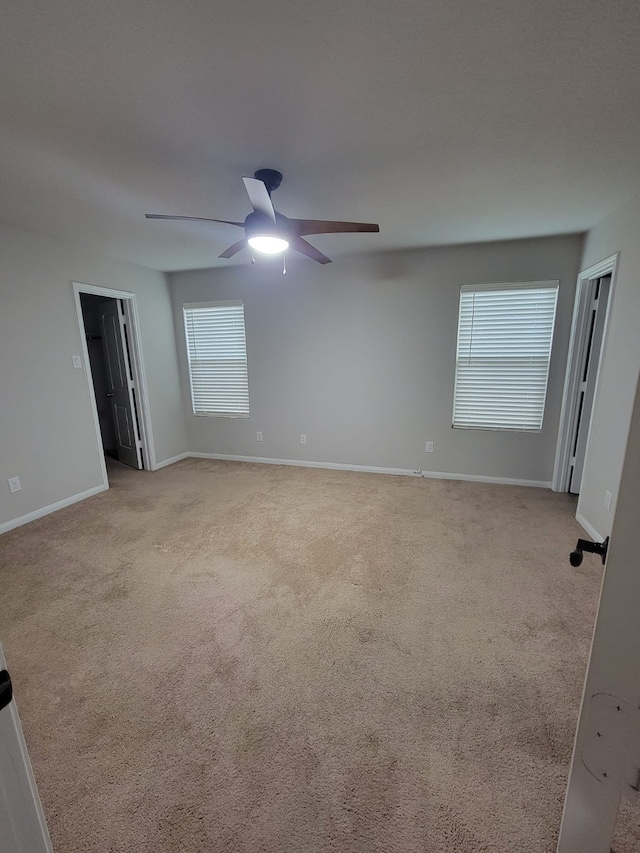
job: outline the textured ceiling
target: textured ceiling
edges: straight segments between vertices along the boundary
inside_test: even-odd
[[[314,244],[333,257],[360,251],[584,231],[640,189],[640,4],[635,0],[322,0],[311,3],[298,0],[102,0],[24,0],[4,6],[0,31],[0,221],[165,271],[225,264],[216,255],[241,235],[231,226],[145,221],[145,211],[241,219],[250,211],[240,177],[264,166],[280,169],[286,176],[273,201],[289,216],[378,221],[381,234],[312,237]]]

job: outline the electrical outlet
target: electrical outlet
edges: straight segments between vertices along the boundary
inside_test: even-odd
[[[81,369],[82,365],[81,357],[76,355],[75,354],[72,358],[73,367],[76,369]]]
[[[432,441],[426,441],[425,448],[425,452],[433,452],[434,450],[434,442]]]
[[[305,444],[307,443],[307,439],[306,434],[300,434],[300,442],[301,444]]]
[[[19,477],[15,477],[11,478],[8,478],[9,489],[11,493],[15,493],[21,490],[21,485]]]
[[[607,510],[610,511],[611,507],[612,499],[612,493],[609,491],[605,491],[604,505]]]
[[[256,434],[256,439],[258,442],[262,442],[263,440],[263,435],[262,431],[257,431]]]

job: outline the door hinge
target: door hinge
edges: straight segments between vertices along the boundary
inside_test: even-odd
[[[592,696],[589,705],[586,724],[587,729],[584,748],[581,755],[583,763],[588,772],[601,783],[613,787],[620,795],[633,802],[637,800],[640,789],[640,708],[613,695],[604,693],[597,693]]]

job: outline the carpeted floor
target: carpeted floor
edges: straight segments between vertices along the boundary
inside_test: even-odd
[[[601,574],[596,559],[572,570],[567,557],[580,533],[571,498],[536,489],[187,459],[153,474],[118,467],[110,472],[112,490],[9,533],[0,539],[0,631],[56,853],[200,853],[543,853],[554,851]],[[639,823],[626,811],[616,851],[638,850]]]

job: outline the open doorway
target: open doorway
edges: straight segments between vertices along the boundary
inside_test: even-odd
[[[610,304],[612,299],[617,259],[617,254],[580,273],[578,279],[570,344],[552,489],[579,496],[587,453],[590,427],[598,389],[599,370],[606,339]]]
[[[143,469],[143,460],[136,400],[136,390],[133,382],[130,355],[122,301],[114,298],[82,293],[80,297],[91,375],[95,396],[103,450],[105,455],[133,468]]]
[[[589,280],[587,333],[578,389],[577,413],[572,438],[572,453],[569,463],[568,492],[579,496],[582,480],[589,429],[595,396],[597,376],[603,348],[605,324],[611,285],[611,273]]]
[[[106,460],[111,458],[134,469],[153,469],[155,464],[146,399],[146,393],[135,306],[134,294],[74,283],[74,289],[84,357],[96,431],[96,437],[105,484],[108,485]]]

